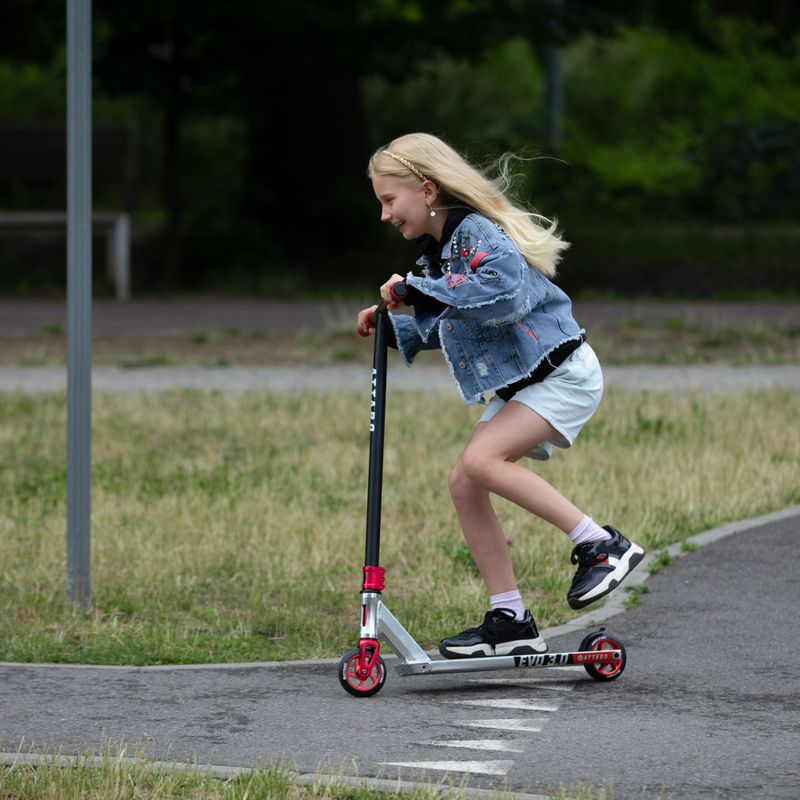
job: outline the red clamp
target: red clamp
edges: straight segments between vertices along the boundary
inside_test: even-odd
[[[383,591],[385,583],[384,577],[385,575],[385,569],[379,566],[364,566],[364,578],[362,590],[366,591]]]
[[[356,670],[359,677],[365,679],[370,675],[375,667],[378,660],[380,648],[380,644],[376,639],[359,639],[359,653],[358,660],[356,664]]]

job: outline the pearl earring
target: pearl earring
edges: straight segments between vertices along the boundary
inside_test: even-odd
[[[430,209],[430,215],[431,217],[435,217],[436,216],[436,212],[431,206]]]

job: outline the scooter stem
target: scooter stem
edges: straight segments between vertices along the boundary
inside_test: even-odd
[[[375,337],[373,362],[370,425],[370,442],[366,528],[365,567],[379,566],[381,521],[382,490],[387,366],[387,337],[388,313],[382,303],[375,312]]]

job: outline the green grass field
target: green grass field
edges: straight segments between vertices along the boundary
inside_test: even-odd
[[[118,664],[229,662],[339,656],[355,643],[357,629],[365,518],[369,402],[363,393],[239,396],[182,391],[147,395],[96,395],[93,409],[92,610],[86,613],[67,607],[65,597],[65,397],[0,395],[0,478],[2,562],[0,593],[0,656],[1,660]],[[722,523],[800,503],[800,398],[791,391],[764,391],[732,396],[611,391],[571,451],[558,451],[550,463],[534,467],[597,521],[611,522],[653,551]],[[396,392],[389,397],[385,470],[382,562],[387,569],[387,603],[424,647],[479,620],[487,604],[484,588],[463,545],[447,490],[447,475],[480,412],[447,393],[441,396]],[[505,502],[495,504],[509,537],[522,593],[541,626],[561,623],[571,616],[564,597],[572,575],[569,541],[561,533]]]

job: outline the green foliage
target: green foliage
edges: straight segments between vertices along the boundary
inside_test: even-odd
[[[381,75],[370,75],[363,82],[369,139],[373,147],[377,147],[406,132],[420,130],[437,133],[458,146],[466,149],[479,160],[503,150],[518,152],[531,151],[533,143],[541,141],[542,76],[532,44],[523,38],[512,38],[475,59],[449,57],[443,54],[419,64],[405,81],[398,83]]]
[[[799,208],[786,203],[785,182],[800,183],[800,144],[793,109],[800,107],[800,59],[796,50],[788,57],[769,46],[770,28],[740,21],[717,20],[708,31],[717,46],[709,51],[688,40],[656,29],[622,29],[615,38],[583,37],[564,49],[567,117],[564,156],[576,169],[562,177],[572,183],[566,200],[590,217],[612,215],[633,220],[652,213],[680,219],[698,218],[742,221],[754,218],[796,220]],[[753,191],[770,196],[754,206],[741,201]],[[748,167],[742,170],[742,155]]]
[[[166,274],[183,288],[292,294],[335,274],[336,280],[374,282],[364,263],[383,269],[409,259],[382,236],[362,170],[370,150],[402,133],[419,129],[438,133],[483,165],[507,150],[522,154],[520,195],[543,214],[558,218],[575,244],[568,261],[596,277],[591,289],[641,286],[630,278],[658,267],[655,291],[675,290],[663,274],[681,252],[690,266],[726,261],[730,252],[722,238],[706,237],[701,246],[646,247],[629,256],[578,229],[613,224],[609,238],[652,220],[704,226],[791,223],[800,218],[800,53],[794,14],[783,31],[763,21],[768,14],[722,17],[698,1],[679,13],[664,4],[605,4],[602,13],[588,3],[566,10],[561,28],[564,89],[563,141],[557,152],[548,152],[544,139],[542,44],[552,37],[543,2],[351,2],[336,16],[306,4],[281,3],[277,16],[250,0],[232,17],[202,3],[187,19],[180,5],[172,0],[146,11],[122,3],[99,9],[95,19],[95,120],[132,123],[141,134],[134,225],[135,292],[157,287]],[[65,55],[62,18],[37,17],[11,4],[17,40],[7,37],[0,65],[0,119],[64,121]],[[61,242],[2,243],[0,285],[10,291],[62,290]],[[53,196],[6,181],[0,188],[0,203],[9,208],[53,206]],[[780,237],[765,256],[794,271],[788,278],[767,276],[761,282],[779,292],[796,280],[797,248]],[[280,64],[297,50],[298,36],[305,44],[295,88],[283,81]],[[604,261],[622,263],[628,258],[639,270],[618,279],[604,271]],[[741,289],[748,276],[734,273],[729,283]],[[354,42],[347,49],[337,43],[345,29]],[[710,290],[719,291],[719,274],[711,274]]]
[[[787,223],[781,224],[713,225],[698,219],[692,222],[677,222],[637,220],[583,224],[579,216],[563,219],[567,239],[573,243],[560,270],[559,283],[570,293],[608,293],[619,295],[713,296],[727,299],[761,295],[769,297],[797,298],[800,294],[800,225]]]
[[[66,109],[65,50],[62,46],[53,56],[52,60],[47,63],[24,62],[20,63],[10,59],[0,59],[0,120],[41,119],[63,122]]]

